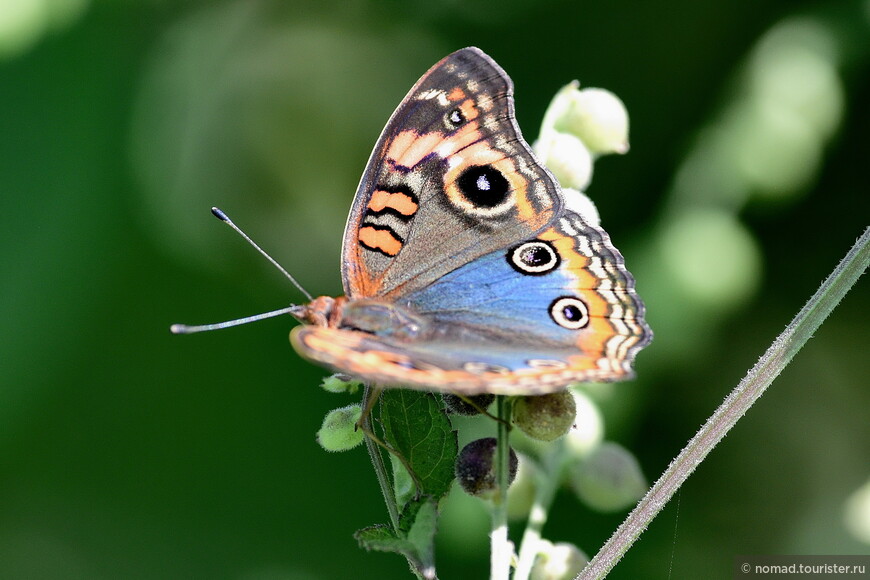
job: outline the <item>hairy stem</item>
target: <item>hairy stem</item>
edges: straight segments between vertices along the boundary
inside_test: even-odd
[[[564,463],[565,451],[564,439],[560,439],[552,443],[552,448],[543,455],[540,467],[540,472],[536,474],[535,496],[526,527],[520,545],[517,568],[513,580],[528,580],[538,552],[541,538],[541,532],[547,520],[549,511],[555,496]]]
[[[381,450],[377,442],[369,434],[374,434],[371,419],[371,409],[373,405],[372,396],[376,397],[380,391],[374,392],[370,385],[365,385],[363,399],[366,403],[366,409],[361,420],[361,426],[366,434],[365,443],[389,514],[391,525],[394,532],[399,532],[399,512],[394,491],[389,479]]]
[[[602,579],[615,565],[693,471],[761,395],[818,328],[867,268],[870,261],[870,228],[867,228],[846,256],[782,333],[686,446],[579,576],[578,580]]]
[[[497,428],[496,463],[496,476],[497,492],[493,498],[492,513],[491,554],[491,580],[508,580],[510,573],[510,565],[513,554],[513,546],[508,537],[507,508],[507,490],[509,482],[509,459],[510,455],[509,440],[509,429],[510,403],[506,396],[497,396],[496,400],[498,421],[496,422]]]

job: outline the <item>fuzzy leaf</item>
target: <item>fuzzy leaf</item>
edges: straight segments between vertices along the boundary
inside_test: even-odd
[[[434,569],[434,538],[437,527],[437,501],[430,498],[426,498],[419,500],[415,500],[407,504],[400,521],[400,527],[407,527],[406,538],[412,544],[419,555],[424,569]],[[406,515],[413,510],[413,521],[406,523]]]
[[[447,494],[454,478],[454,466],[458,448],[456,433],[444,411],[440,402],[433,394],[403,389],[387,389],[380,397],[380,416],[386,442],[405,459],[420,482],[419,495],[432,497],[436,502]],[[405,475],[400,471],[400,462],[394,462],[394,481],[401,483]],[[400,505],[411,498],[406,489],[397,489],[397,495],[401,494]]]
[[[423,578],[434,578],[435,574],[433,545],[437,519],[437,502],[429,497],[409,502],[401,515],[400,530],[397,534],[385,525],[372,526],[357,531],[354,536],[362,547],[369,550],[398,553],[405,556],[418,575]]]
[[[396,535],[388,525],[380,524],[358,530],[354,535],[361,547],[370,550],[399,553],[408,556],[409,553],[416,556],[413,544],[409,541]]]

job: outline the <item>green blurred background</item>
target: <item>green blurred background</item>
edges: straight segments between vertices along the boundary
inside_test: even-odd
[[[0,578],[408,578],[406,562],[394,555],[362,552],[350,535],[358,528],[388,519],[364,450],[329,456],[313,440],[325,411],[351,402],[316,387],[324,371],[300,360],[286,341],[292,321],[282,318],[223,332],[184,337],[169,335],[170,322],[210,322],[270,310],[302,297],[207,210],[218,204],[316,294],[340,294],[339,251],[345,216],[371,147],[390,113],[421,73],[452,50],[475,44],[492,55],[515,80],[519,121],[531,141],[551,96],[569,80],[607,88],[624,99],[632,120],[630,154],[598,162],[589,193],[637,279],[657,339],[638,357],[638,380],[598,392],[609,438],[631,449],[653,481],[829,273],[869,222],[870,1],[770,0],[374,2],[0,0],[0,330]],[[757,405],[689,481],[612,574],[613,578],[729,578],[736,554],[870,554],[870,379],[867,281],[863,279]],[[486,516],[446,512],[437,557],[441,578],[486,577],[488,565]],[[625,516],[590,512],[566,492],[559,497],[544,535],[594,553]]]

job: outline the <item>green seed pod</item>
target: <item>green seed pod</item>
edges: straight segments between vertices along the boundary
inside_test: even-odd
[[[576,418],[576,407],[573,395],[569,390],[544,395],[521,397],[514,402],[513,409],[513,423],[531,438],[544,441],[552,441],[566,434],[573,424]]]
[[[361,415],[361,408],[359,403],[331,411],[327,414],[320,429],[317,433],[317,440],[323,449],[331,452],[346,451],[362,443],[364,436],[363,432],[356,427]]]

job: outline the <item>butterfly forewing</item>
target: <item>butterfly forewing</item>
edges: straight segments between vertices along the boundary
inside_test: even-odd
[[[466,48],[448,56],[427,72],[407,95],[392,116],[375,147],[360,184],[348,221],[343,242],[343,279],[346,295],[352,298],[376,296],[398,297],[422,288],[457,267],[516,240],[533,236],[551,221],[561,205],[558,188],[550,175],[535,159],[515,123],[511,80],[495,62],[476,48]]]

